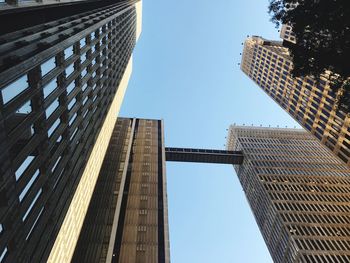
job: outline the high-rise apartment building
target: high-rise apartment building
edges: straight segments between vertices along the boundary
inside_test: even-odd
[[[54,1],[22,2],[8,1],[0,5],[0,17],[2,33],[0,40],[0,201],[0,262],[69,262],[72,257],[102,163],[116,120],[132,69],[132,52],[141,31],[141,1],[108,1]]]
[[[292,77],[290,73],[293,66],[288,50],[281,41],[270,41],[258,36],[254,36],[247,39],[245,42],[241,66],[242,71],[258,84],[264,91],[284,109],[302,126],[306,129],[331,150],[346,163],[350,166],[350,117],[342,111],[336,108],[336,94],[331,90],[327,80],[324,76],[317,82],[312,77],[296,78]],[[284,25],[281,34],[285,41],[291,41],[289,37],[293,37],[290,27]]]
[[[74,255],[72,262],[107,262],[132,263],[136,262],[149,263],[169,263],[169,244],[165,166],[165,152],[163,130],[163,122],[159,120],[153,120],[120,118],[115,126],[93,195]]]
[[[350,173],[348,167],[343,163],[309,133],[301,130],[230,126],[227,146],[229,150],[241,150],[244,155],[243,165],[235,165],[236,172],[261,232],[269,250],[274,262],[305,262],[310,263],[333,262],[350,262],[350,205]]]

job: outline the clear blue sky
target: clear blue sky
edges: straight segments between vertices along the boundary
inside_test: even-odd
[[[233,123],[292,127],[298,125],[259,88],[241,72],[238,65],[243,42],[247,35],[261,35],[267,38],[278,39],[278,34],[267,13],[268,0],[220,1],[181,0],[175,1],[153,0],[143,2],[143,31],[134,53],[134,69],[121,112],[121,116],[164,119],[166,146],[224,149],[228,126]],[[246,263],[268,263],[272,261],[254,219],[232,166],[218,165],[173,163],[167,162],[171,259],[172,263],[227,263],[231,262]]]

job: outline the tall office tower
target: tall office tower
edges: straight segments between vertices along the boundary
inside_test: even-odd
[[[333,262],[350,262],[350,205],[350,173],[347,166],[343,163],[309,133],[300,130],[246,127],[231,126],[229,130],[228,143],[228,150],[243,150],[244,158],[243,164],[235,167],[236,172],[261,232],[274,262],[306,262],[310,263]]]
[[[73,254],[96,181],[116,120],[132,68],[132,52],[141,31],[141,1],[105,1],[83,1],[31,2],[23,1],[13,6],[14,1],[7,1],[0,6],[0,17],[2,33],[0,37],[0,189],[0,262],[69,262]]]
[[[138,119],[124,119],[120,118],[115,126],[96,186],[79,239],[72,262],[111,262],[130,263],[139,262],[146,263],[169,262],[169,245],[165,167],[165,153],[162,121]]]
[[[270,41],[260,37],[254,36],[247,39],[245,43],[244,48],[241,66],[242,71],[252,79],[273,99],[297,121],[305,128],[309,131],[346,163],[350,166],[350,117],[346,115],[343,111],[336,109],[336,95],[330,88],[326,78],[322,77],[318,83],[312,77],[297,78],[293,78],[290,73],[293,65],[287,48],[282,45],[282,42],[276,41]],[[287,26],[284,30],[288,31]]]
[[[280,33],[280,37],[284,40],[292,43],[296,43],[296,38],[291,26],[289,25],[282,25]]]
[[[94,191],[74,255],[72,262],[101,262],[132,263],[136,262],[149,263],[170,263],[167,203],[165,161],[217,163],[226,164],[241,164],[243,160],[242,152],[207,149],[171,148],[164,148],[163,121],[158,120],[140,119],[118,118],[108,148]]]

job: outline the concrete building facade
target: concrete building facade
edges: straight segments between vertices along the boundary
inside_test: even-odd
[[[311,134],[301,130],[230,126],[227,147],[231,151],[242,151],[244,155],[243,164],[234,166],[239,179],[262,235],[275,263],[299,262],[311,263],[332,262],[350,262],[350,209],[348,205],[350,201],[350,173],[348,167],[315,139]]]
[[[331,90],[326,77],[324,76],[317,82],[311,77],[297,78],[293,77],[290,73],[293,67],[291,58],[289,55],[288,48],[284,47],[281,41],[270,41],[258,36],[254,36],[247,39],[245,42],[241,66],[242,71],[260,87],[276,102],[285,110],[303,127],[316,137],[320,142],[328,147],[332,152],[350,166],[350,119],[349,115],[337,108],[336,103],[337,95]],[[292,30],[284,26],[286,32]]]
[[[292,43],[296,43],[296,37],[291,26],[289,25],[282,25],[280,33],[280,38],[284,40]]]
[[[240,151],[233,151],[206,149],[174,148],[164,146],[164,126],[162,120],[118,118],[101,169],[84,222],[74,254],[72,262],[100,262],[133,263],[137,262],[148,263],[170,263],[167,195],[165,161],[239,164],[243,162],[243,156]]]
[[[166,186],[165,165],[165,152],[163,130],[163,122],[159,120],[153,120],[120,118],[115,126],[102,167],[79,239],[72,262],[110,262],[129,263],[140,262],[145,263],[170,262],[169,249],[169,241]]]

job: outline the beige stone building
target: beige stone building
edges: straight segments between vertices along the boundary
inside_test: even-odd
[[[231,126],[229,130],[227,149],[231,151],[242,151],[244,155],[243,164],[234,166],[241,184],[266,244],[275,263],[307,263],[350,262],[350,205],[350,173],[348,167],[306,131],[294,129],[285,129]]]
[[[167,208],[167,200],[165,166],[165,151],[163,131],[163,122],[159,120],[119,118],[114,129],[108,148],[87,213],[72,262],[83,262],[156,263],[170,263],[169,246],[169,238]]]
[[[312,77],[296,78],[292,77],[290,73],[293,65],[287,48],[283,46],[282,41],[271,41],[258,36],[249,37],[245,42],[241,65],[242,71],[260,87],[276,102],[285,110],[303,127],[316,137],[321,143],[325,145],[337,156],[350,166],[350,118],[344,112],[336,110],[336,95],[330,88],[326,78],[322,77],[320,81],[316,82]],[[289,30],[285,25],[285,31],[282,30],[284,37]]]

